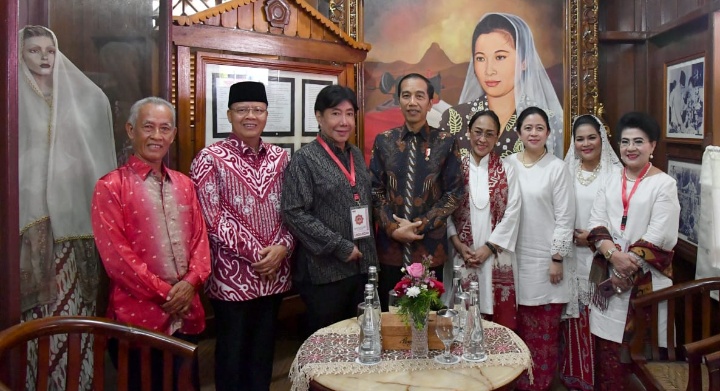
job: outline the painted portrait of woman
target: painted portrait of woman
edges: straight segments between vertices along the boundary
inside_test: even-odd
[[[523,147],[514,129],[517,113],[530,106],[540,107],[549,115],[551,134],[547,144],[548,151],[559,156],[563,156],[563,109],[544,66],[536,49],[532,32],[523,19],[516,15],[505,13],[487,13],[478,22],[472,35],[470,51],[471,57],[458,105],[448,108],[441,117],[439,129],[455,134],[461,142],[461,147],[467,144],[467,122],[477,111],[492,110],[498,115],[501,122],[501,132],[494,151],[502,157],[521,151]]]

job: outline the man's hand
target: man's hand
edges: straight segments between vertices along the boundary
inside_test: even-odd
[[[162,306],[162,310],[172,315],[182,316],[188,313],[192,301],[195,295],[195,288],[188,282],[183,280],[178,282],[172,287],[167,296],[166,301]]]
[[[263,258],[258,262],[251,265],[254,271],[264,280],[268,279],[272,280],[274,279],[281,264],[287,255],[288,248],[283,245],[273,245],[264,248],[259,251],[259,255]]]
[[[354,246],[352,251],[351,253],[346,260],[348,262],[353,261],[357,261],[361,259],[363,255],[359,250],[357,246]]]
[[[398,225],[397,229],[393,231],[391,237],[395,240],[402,243],[410,243],[414,241],[423,239],[424,235],[418,235],[417,232],[418,228],[422,225],[421,221],[412,222],[406,219],[393,215],[393,217]]]

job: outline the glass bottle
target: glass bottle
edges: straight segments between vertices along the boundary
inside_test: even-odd
[[[487,355],[484,346],[484,336],[482,322],[482,317],[479,304],[479,287],[478,282],[474,281],[470,283],[469,296],[470,294],[470,306],[467,315],[464,332],[463,359],[470,362],[481,362],[487,360]]]
[[[381,317],[381,304],[378,291],[379,279],[377,270],[377,266],[369,266],[368,271],[368,284],[373,284],[373,308],[375,309],[380,326],[379,326],[381,330],[381,326],[382,320]]]
[[[380,339],[379,319],[376,312],[373,307],[373,288],[372,284],[365,284],[365,310],[360,325],[360,332],[358,352],[359,360],[361,364],[371,365],[379,363],[381,359],[381,351],[382,351]]]
[[[451,302],[448,307],[457,311],[457,319],[459,330],[456,340],[460,342],[464,342],[464,331],[467,314],[467,307],[470,297],[463,289],[461,279],[462,281],[461,266],[459,265],[453,265],[453,282]]]

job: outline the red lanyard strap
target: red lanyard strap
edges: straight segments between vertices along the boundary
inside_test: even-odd
[[[626,226],[629,207],[630,201],[634,194],[639,184],[647,173],[650,168],[651,168],[651,164],[648,162],[643,168],[639,174],[631,190],[629,195],[626,194],[627,189],[627,185],[626,168],[623,168],[622,177],[622,194],[623,214],[621,222],[621,231],[624,231]]]
[[[319,143],[326,151],[331,158],[340,169],[346,178],[349,182],[353,191],[353,196],[355,201],[358,202],[360,201],[360,197],[356,190],[356,180],[354,160],[352,153],[351,152],[349,156],[350,164],[350,171],[348,171],[338,158],[335,153],[333,153],[327,143],[322,138],[319,134],[316,139]]]

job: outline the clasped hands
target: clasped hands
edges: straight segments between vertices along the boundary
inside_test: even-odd
[[[633,253],[617,251],[618,252],[613,253],[610,261],[614,270],[611,274],[613,285],[617,293],[621,293],[633,287],[635,273],[641,268],[641,264]]]
[[[422,221],[411,221],[393,214],[393,218],[398,225],[398,228],[393,231],[391,235],[392,239],[402,243],[410,243],[414,241],[423,239],[424,235],[417,234],[420,230],[422,225]]]
[[[260,250],[258,254],[262,257],[260,261],[251,265],[254,271],[260,276],[262,281],[274,280],[281,265],[282,261],[286,258],[288,250],[286,246],[282,245],[271,245]]]

